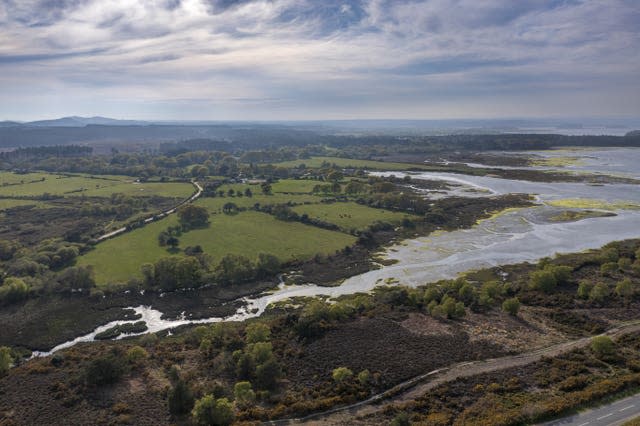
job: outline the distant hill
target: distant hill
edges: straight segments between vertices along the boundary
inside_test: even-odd
[[[88,125],[126,126],[144,125],[149,124],[143,121],[125,120],[121,120],[97,116],[93,117],[84,117],[73,116],[69,117],[65,117],[57,119],[34,121],[22,124],[25,126],[36,127],[84,127]]]
[[[640,136],[640,130],[633,130],[635,131],[631,131],[625,134],[626,137],[629,137]]]
[[[0,127],[11,127],[20,126],[22,123],[17,122],[13,121],[1,121],[0,123]]]

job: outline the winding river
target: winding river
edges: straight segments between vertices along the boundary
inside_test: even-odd
[[[331,297],[369,291],[378,285],[390,282],[413,286],[453,277],[465,271],[504,264],[532,261],[561,252],[573,252],[599,247],[611,241],[640,237],[640,186],[625,184],[610,184],[599,186],[576,183],[542,183],[444,173],[421,172],[410,174],[413,179],[442,180],[456,186],[455,193],[470,196],[484,196],[491,194],[525,193],[534,195],[540,204],[529,208],[512,209],[482,221],[470,229],[434,233],[428,236],[407,240],[387,248],[384,255],[397,263],[349,278],[337,287],[323,287],[311,284],[288,286],[281,282],[276,290],[258,297],[242,299],[246,304],[232,316],[224,318],[215,317],[196,320],[187,319],[164,320],[160,311],[144,306],[132,307],[139,317],[134,320],[112,322],[99,327],[93,332],[57,346],[48,352],[38,352],[33,356],[44,356],[77,343],[94,340],[96,334],[116,325],[144,320],[148,327],[147,333],[162,331],[182,325],[226,321],[238,321],[261,315],[269,304],[293,297],[325,295]],[[598,163],[604,171],[634,177],[640,175],[640,149],[621,148],[605,150],[576,150],[571,152],[572,156],[584,157],[583,166],[576,167],[577,172],[595,170]],[[590,200],[585,204],[596,205],[590,210],[603,209],[616,212],[616,216],[590,218],[569,222],[555,222],[548,218],[567,210],[572,199]],[[382,173],[377,174],[403,176],[400,172]]]

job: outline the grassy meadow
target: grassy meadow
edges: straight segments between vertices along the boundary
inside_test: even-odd
[[[136,183],[132,177],[118,176],[92,177],[88,175],[65,175],[42,173],[17,174],[9,172],[0,172],[0,196],[16,197],[25,196],[39,196],[46,193],[54,195],[67,196],[78,196],[82,195],[91,196],[108,197],[113,193],[122,193],[132,196],[151,196],[156,195],[175,198],[187,198],[194,190],[192,185],[188,183],[173,183],[169,182],[159,183]]]
[[[407,214],[369,207],[352,202],[337,202],[335,203],[325,203],[310,205],[301,205],[293,207],[294,211],[301,215],[306,214],[311,218],[334,224],[347,231],[353,229],[362,230],[377,221],[383,221],[391,223],[400,223]]]
[[[263,213],[249,211],[232,215],[218,214],[212,215],[208,228],[194,230],[181,234],[179,248],[183,249],[188,246],[201,245],[205,252],[213,256],[215,262],[228,253],[241,254],[253,259],[261,252],[274,254],[283,261],[295,259],[307,259],[318,253],[331,253],[355,242],[355,237],[343,233],[325,230],[295,222],[283,222]],[[153,262],[160,258],[172,254],[164,247],[160,247],[157,238],[159,233],[166,228],[177,224],[177,217],[174,215],[167,218],[97,245],[95,249],[78,259],[78,265],[90,265],[94,267],[96,282],[100,285],[118,282],[125,282],[133,276],[140,276],[140,266],[144,263]]]

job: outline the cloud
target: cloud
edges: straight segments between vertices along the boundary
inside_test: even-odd
[[[53,107],[75,114],[105,114],[117,105],[121,116],[169,118],[179,110],[198,115],[192,118],[270,119],[344,117],[367,115],[420,118],[491,114],[516,115],[541,111],[551,114],[640,114],[640,54],[640,7],[635,0],[550,0],[485,0],[223,0],[0,0],[0,93],[14,102],[1,102],[0,115],[22,119],[24,114],[60,115]]]

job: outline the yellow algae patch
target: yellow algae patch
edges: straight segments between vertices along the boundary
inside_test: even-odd
[[[483,222],[495,219],[508,213],[521,210],[525,208],[530,208],[528,207],[510,207],[512,208],[507,208],[496,212],[491,214],[488,218],[480,219],[476,221],[476,225],[483,223]]]
[[[579,157],[569,156],[559,156],[557,157],[549,157],[531,159],[531,166],[555,167],[559,167],[578,166],[584,165],[583,159]]]
[[[547,203],[548,205],[557,207],[591,209],[612,210],[619,210],[640,209],[640,204],[631,202],[623,201],[609,202],[601,200],[584,198],[569,198],[565,199],[561,199],[549,201]]]

